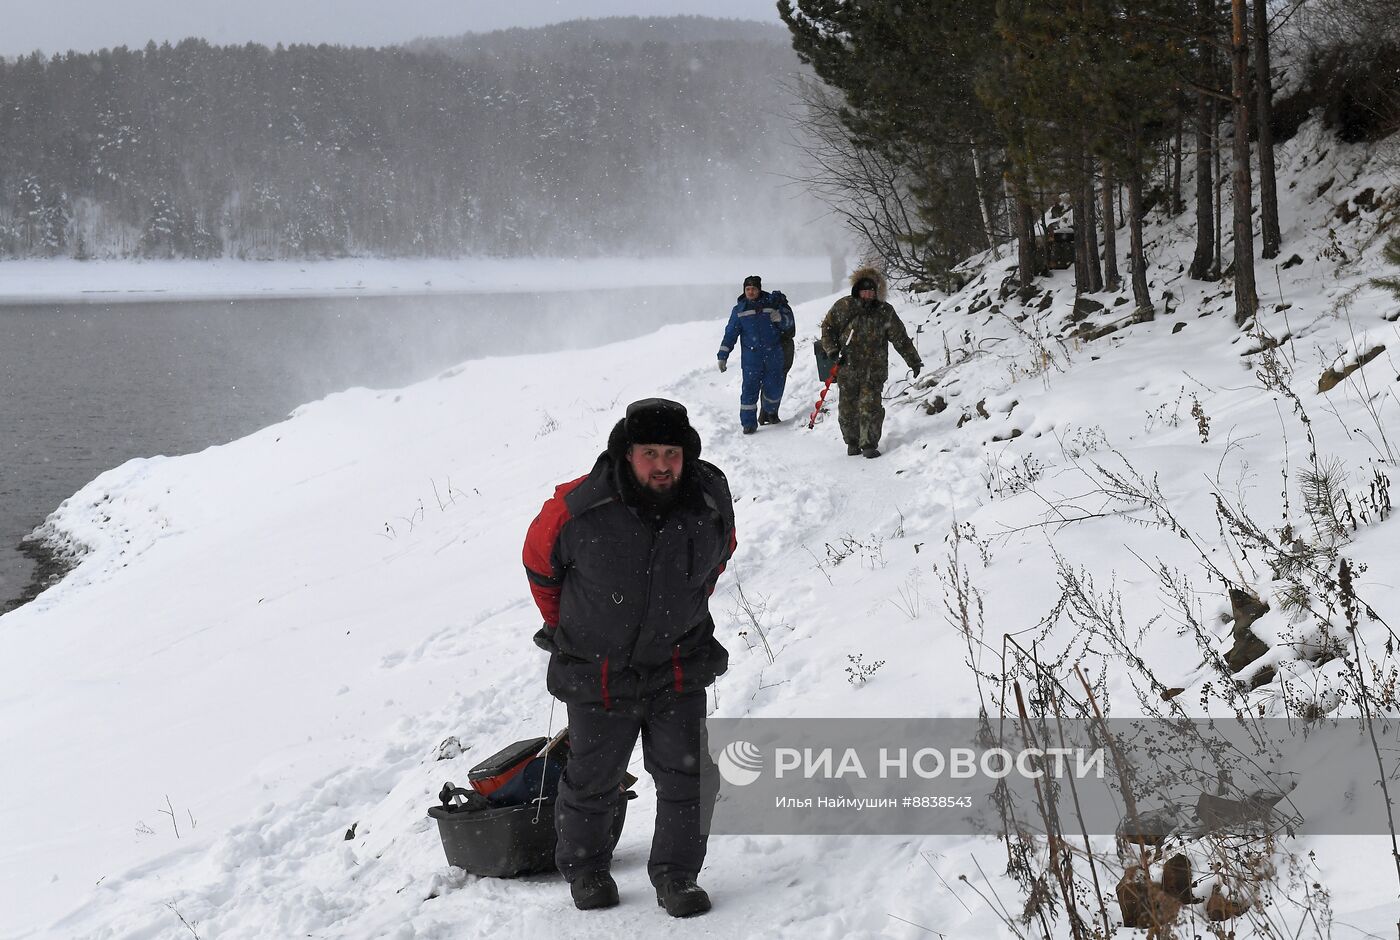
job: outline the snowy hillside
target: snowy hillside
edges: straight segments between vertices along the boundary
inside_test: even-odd
[[[819,387],[808,350],[830,298],[798,307],[799,349],[779,427],[738,435],[738,373],[714,370],[723,320],[672,327],[640,339],[589,351],[474,361],[401,391],[351,390],[304,407],[284,423],[193,456],[130,462],[94,480],[49,519],[47,530],[86,552],[68,579],[1,621],[0,726],[8,770],[0,803],[0,934],[41,937],[346,937],[627,936],[978,937],[1004,934],[991,894],[1017,908],[1001,844],[976,837],[714,837],[701,881],[716,901],[709,916],[671,923],[652,901],[645,871],[654,797],[644,772],[614,864],[624,903],[609,912],[576,913],[559,879],[481,880],[447,867],[427,810],[442,785],[503,744],[561,725],[543,686],[545,656],[528,640],[539,623],[519,561],[524,529],[554,485],[585,472],[628,401],[657,394],[683,401],[735,494],[739,549],[711,604],[732,665],[713,690],[713,716],[974,717],[980,697],[967,657],[992,670],[1003,632],[1103,670],[1115,714],[1137,709],[1130,657],[1053,612],[1068,569],[1118,591],[1136,654],[1197,714],[1211,672],[1160,583],[1155,564],[1186,573],[1203,624],[1230,648],[1229,602],[1204,573],[1203,557],[1270,597],[1270,572],[1217,525],[1216,494],[1271,527],[1296,495],[1309,444],[1290,401],[1258,374],[1271,369],[1307,409],[1318,454],[1347,468],[1346,492],[1365,490],[1370,469],[1391,473],[1400,436],[1398,300],[1373,287],[1381,231],[1400,214],[1400,188],[1365,148],[1338,145],[1311,123],[1283,148],[1280,171],[1286,267],[1260,266],[1261,325],[1278,347],[1233,327],[1228,284],[1187,280],[1190,214],[1148,220],[1156,320],[1133,324],[1111,293],[1086,318],[1073,313],[1072,272],[1056,272],[1026,307],[998,292],[1014,260],[979,259],[963,292],[937,301],[895,300],[928,367],[916,382],[893,366],[881,460],[846,458],[832,411],[810,432],[803,425]],[[1387,840],[1379,837],[1310,838],[1341,936],[1392,930],[1400,911]],[[1347,535],[1359,593],[1382,618],[1400,623],[1400,528],[1377,509]],[[1277,606],[1255,624],[1277,675],[1252,694],[1249,706],[1283,714],[1282,677],[1327,702],[1338,675],[1288,652],[1297,628]],[[949,621],[950,550],[983,601],[981,646]],[[1144,483],[1191,538],[1153,526],[1149,502],[1109,494],[1104,469]],[[1387,348],[1324,394],[1317,382],[1382,345]],[[761,619],[771,662],[737,597],[740,586]],[[849,681],[851,656],[879,666],[863,684]],[[449,735],[471,750],[435,760]]]

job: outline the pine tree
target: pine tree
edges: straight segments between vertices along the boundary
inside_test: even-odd
[[[1249,139],[1250,113],[1248,97],[1248,63],[1249,59],[1248,24],[1244,0],[1232,0],[1231,81],[1233,124],[1233,141],[1231,170],[1234,253],[1232,264],[1234,281],[1235,323],[1242,327],[1253,318],[1257,311],[1252,220],[1252,195]]]
[[[1266,0],[1252,0],[1253,23],[1254,81],[1256,92],[1256,104],[1255,123],[1258,143],[1259,181],[1259,193],[1261,216],[1262,257],[1266,259],[1277,257],[1281,248],[1281,238],[1278,208],[1273,131],[1272,126],[1273,116],[1272,103],[1273,93],[1268,14]]]
[[[172,258],[182,254],[186,238],[179,212],[173,199],[166,192],[161,192],[152,198],[148,217],[143,227],[138,246],[141,256],[149,258]]]
[[[996,80],[985,82],[980,89],[1002,126],[1012,161],[1037,184],[1050,190],[1076,193],[1084,221],[1091,218],[1093,199],[1084,193],[1092,183],[1084,151],[1095,153],[1107,166],[1106,174],[1125,181],[1129,191],[1130,264],[1135,299],[1140,312],[1149,315],[1153,308],[1148,291],[1142,233],[1144,181],[1153,161],[1154,143],[1167,132],[1161,118],[1171,107],[1184,57],[1181,39],[1161,24],[1175,22],[1181,13],[1179,0],[1131,0],[1125,3],[1102,0],[1001,0],[998,5],[997,33],[1010,51]],[[1077,273],[1077,285],[1094,283],[1087,244],[1079,250],[1084,269]]]
[[[20,240],[26,253],[34,252],[40,249],[45,239],[44,206],[45,202],[42,184],[34,176],[25,176],[20,183],[16,203],[15,211],[21,230]]]
[[[1077,293],[1102,290],[1102,270],[1098,267],[1096,228],[1094,224],[1093,165],[1090,159],[1091,115],[1071,104],[1077,76],[1096,70],[1093,49],[1081,15],[1081,0],[1054,0],[1032,3],[1004,0],[997,7],[996,31],[1006,51],[998,72],[985,78],[978,91],[997,119],[1008,142],[1008,156],[1019,171],[1037,189],[1070,195],[1075,241],[1075,280]]]
[[[1214,189],[1213,159],[1218,143],[1215,132],[1218,101],[1224,95],[1219,89],[1219,71],[1217,49],[1220,44],[1218,25],[1220,20],[1217,0],[1196,0],[1195,33],[1193,38],[1195,99],[1194,127],[1196,150],[1196,236],[1193,257],[1188,274],[1194,280],[1212,280],[1220,274],[1215,265],[1216,246],[1213,215]]]
[[[68,229],[73,217],[67,194],[60,190],[55,190],[49,195],[40,211],[41,243],[41,254],[51,257],[64,253],[68,244]]]
[[[793,36],[793,48],[827,85],[839,91],[845,102],[838,115],[855,145],[902,171],[901,183],[913,197],[913,217],[900,238],[918,251],[927,270],[913,273],[932,276],[996,237],[985,225],[998,202],[988,184],[1001,175],[997,160],[1003,141],[974,91],[995,48],[991,4],[936,0],[914,7],[900,0],[871,0],[856,5],[817,0],[779,0],[778,11]]]
[[[1115,5],[1096,0],[1101,32],[1107,43],[1104,59],[1108,67],[1103,98],[1096,109],[1104,116],[1107,133],[1098,139],[1098,151],[1127,180],[1129,200],[1130,268],[1134,299],[1140,315],[1151,315],[1154,309],[1146,277],[1146,261],[1142,230],[1144,182],[1154,157],[1154,142],[1170,134],[1171,127],[1162,117],[1171,113],[1179,94],[1179,77],[1188,71],[1184,38],[1175,24],[1189,20],[1189,4],[1183,0],[1130,0]]]

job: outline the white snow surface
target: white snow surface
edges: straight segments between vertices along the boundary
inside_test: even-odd
[[[1189,212],[1148,226],[1156,316],[1093,341],[1054,338],[1074,302],[1071,271],[1046,278],[1049,306],[997,298],[1013,259],[973,259],[969,286],[950,298],[893,298],[929,367],[913,382],[893,358],[882,459],[846,458],[832,409],[810,432],[804,424],[819,387],[808,349],[830,297],[798,307],[799,347],[779,427],[738,435],[738,369],[720,376],[713,365],[723,320],[668,327],[643,338],[583,352],[475,360],[400,391],[349,390],[303,407],[282,423],[192,456],[131,461],[98,477],[53,513],[43,529],[82,553],[78,568],[34,602],[0,619],[0,730],[6,769],[0,812],[0,934],[39,937],[651,937],[986,937],[1007,935],[986,895],[1019,908],[1000,843],[976,837],[713,837],[702,881],[716,901],[707,917],[671,923],[652,901],[645,871],[655,797],[644,771],[614,863],[624,904],[607,912],[577,913],[558,878],[479,879],[447,866],[427,807],[485,753],[562,723],[544,688],[545,655],[529,642],[538,622],[519,558],[525,529],[555,484],[585,473],[628,401],[660,394],[683,402],[735,495],[739,548],[711,603],[732,663],[710,697],[714,716],[973,717],[978,699],[965,638],[948,620],[941,581],[953,525],[971,525],[988,546],[986,561],[964,541],[960,558],[985,600],[986,651],[1007,632],[1030,639],[1057,599],[1054,551],[1120,592],[1127,621],[1137,627],[1162,614],[1136,651],[1192,704],[1209,673],[1144,561],[1158,558],[1193,575],[1206,620],[1228,648],[1227,604],[1185,539],[1134,522],[1145,514],[1125,508],[1063,526],[1058,519],[1104,509],[1086,480],[1094,462],[1156,475],[1173,511],[1211,553],[1268,596],[1269,575],[1233,561],[1213,518],[1215,490],[1271,525],[1280,518],[1280,469],[1298,470],[1307,447],[1287,400],[1262,388],[1252,336],[1233,327],[1228,282],[1194,283],[1181,272],[1191,253]],[[1311,124],[1283,148],[1281,174],[1286,268],[1260,263],[1261,322],[1282,344],[1322,453],[1362,468],[1397,443],[1397,300],[1375,287],[1382,227],[1400,211],[1400,188],[1368,149],[1340,145]],[[1378,836],[1304,839],[1331,894],[1337,936],[1389,935],[1400,913],[1388,841]],[[1357,588],[1383,618],[1400,622],[1400,530],[1394,517],[1361,528],[1346,553],[1367,563]],[[1114,713],[1134,714],[1133,671],[1058,622],[1040,640],[1043,649],[1072,649],[1091,675],[1106,667]],[[737,585],[761,602],[773,663],[741,630]],[[1327,394],[1316,391],[1320,372],[1382,343],[1388,350]],[[1328,675],[1278,648],[1268,660],[1325,695]],[[1382,205],[1343,223],[1333,210],[1369,187]],[[848,655],[886,663],[860,687],[846,680]],[[1257,632],[1282,637],[1291,627],[1276,605]],[[1283,709],[1277,683],[1252,694],[1267,712]],[[454,734],[470,751],[438,762],[436,746]],[[1105,293],[1094,323],[1128,319]],[[823,561],[846,537],[861,545],[839,564]],[[743,261],[724,273],[731,282],[762,265]]]
[[[107,303],[162,300],[322,297],[444,293],[555,292],[603,288],[725,284],[741,285],[744,273],[760,271],[770,284],[828,282],[829,259],[808,257],[758,258],[588,258],[484,258],[438,259],[397,259],[354,258],[314,261],[166,260],[111,260],[33,259],[0,261],[0,304],[59,302]]]

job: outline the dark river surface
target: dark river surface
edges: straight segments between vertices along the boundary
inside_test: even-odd
[[[100,473],[134,457],[190,453],[243,436],[282,419],[298,405],[350,387],[390,388],[425,379],[461,361],[485,356],[592,347],[648,333],[666,324],[713,318],[716,344],[737,290],[720,286],[546,292],[275,300],[227,300],[0,306],[0,613],[30,586],[36,564],[18,551],[19,541],[63,501]],[[829,292],[829,284],[782,284],[795,304]]]

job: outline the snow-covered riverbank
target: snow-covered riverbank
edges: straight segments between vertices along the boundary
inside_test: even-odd
[[[896,305],[930,370],[918,380],[892,369],[882,459],[847,458],[832,413],[809,432],[800,425],[819,388],[809,348],[830,296],[798,307],[799,356],[779,426],[738,434],[738,371],[715,372],[720,323],[685,324],[600,349],[475,360],[400,391],[351,390],[302,407],[287,421],[197,455],[129,461],[82,488],[48,522],[49,533],[86,549],[78,569],[36,601],[0,619],[0,731],[8,766],[0,808],[0,932],[30,936],[159,937],[261,937],[447,938],[500,936],[987,937],[1008,935],[990,897],[1019,910],[1002,842],[975,836],[716,836],[702,880],[717,904],[706,918],[672,924],[650,898],[644,870],[655,795],[644,773],[615,859],[623,906],[581,916],[558,879],[482,880],[447,867],[426,808],[486,752],[560,723],[543,685],[544,655],[529,642],[538,622],[519,559],[525,527],[556,484],[585,472],[629,400],[660,394],[687,403],[709,459],[726,471],[734,494],[739,547],[713,598],[717,632],[733,662],[713,691],[716,717],[974,717],[981,700],[968,658],[995,672],[1006,634],[1098,677],[1115,715],[1134,714],[1143,662],[1193,715],[1230,713],[1210,691],[1234,683],[1211,665],[1233,642],[1228,599],[1204,571],[1203,557],[1276,605],[1254,624],[1276,676],[1251,696],[1249,709],[1280,717],[1337,707],[1341,658],[1304,657],[1293,642],[1314,624],[1287,616],[1268,567],[1219,524],[1217,496],[1272,530],[1287,516],[1303,531],[1297,477],[1310,448],[1284,387],[1311,413],[1312,447],[1344,469],[1346,493],[1365,492],[1368,471],[1395,472],[1383,439],[1400,414],[1396,356],[1383,350],[1327,392],[1317,385],[1324,368],[1345,369],[1378,346],[1400,349],[1393,296],[1372,286],[1377,231],[1400,197],[1358,148],[1321,142],[1313,125],[1284,148],[1285,254],[1301,261],[1268,273],[1258,335],[1234,327],[1228,282],[1190,282],[1178,269],[1190,252],[1182,220],[1153,215],[1148,233],[1157,319],[1139,323],[1112,292],[1083,320],[1068,271],[1047,276],[1030,306],[999,295],[1011,259],[986,262],[960,294],[931,305],[900,297]],[[1288,840],[1330,894],[1338,935],[1389,935],[1400,911],[1388,838],[1378,835]],[[1355,589],[1383,619],[1400,623],[1400,520],[1376,510],[1338,539],[1358,567]],[[1105,644],[1057,607],[1066,571],[1089,573],[1134,635],[1130,656]],[[1104,471],[1142,474],[1192,539],[1156,524],[1150,506],[1103,492]],[[1182,576],[1203,635],[1184,630],[1158,572]],[[950,576],[978,591],[968,623],[950,615]],[[1281,887],[1275,910],[1291,935],[1308,936]],[[451,735],[472,750],[438,761],[438,744]],[[1329,226],[1338,203],[1379,205]],[[1363,636],[1379,652],[1386,631],[1364,617]],[[1267,361],[1262,336],[1287,339]]]

